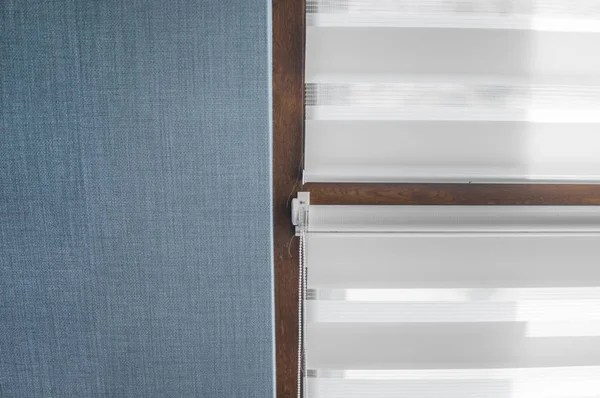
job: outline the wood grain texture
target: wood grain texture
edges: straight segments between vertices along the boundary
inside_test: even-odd
[[[307,184],[302,189],[311,192],[311,204],[381,205],[449,205],[453,204],[458,205],[600,205],[600,185],[513,185],[491,184]]]
[[[305,6],[303,0],[273,0],[273,122],[274,234],[276,345],[276,369],[277,397],[295,397],[297,385],[297,327],[298,321],[297,302],[298,244],[297,239],[293,239],[294,231],[291,221],[289,204],[291,197],[295,197],[301,182],[304,121],[304,78]]]

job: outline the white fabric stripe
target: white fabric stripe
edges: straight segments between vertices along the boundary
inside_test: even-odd
[[[528,109],[537,110],[550,109],[554,110],[567,109],[597,109],[600,104],[600,86],[562,84],[534,84],[526,82],[503,81],[495,82],[491,78],[474,80],[472,76],[465,80],[456,77],[444,81],[413,81],[377,83],[365,82],[333,83],[308,83],[306,87],[306,105],[313,106],[344,105],[380,106],[427,107],[449,107],[497,109]]]
[[[512,239],[525,238],[532,240],[542,238],[561,238],[565,239],[586,238],[600,238],[600,232],[569,232],[565,231],[561,232],[537,232],[533,233],[529,232],[464,232],[460,231],[456,232],[397,232],[391,231],[385,232],[372,232],[368,231],[360,232],[344,232],[346,231],[335,232],[313,231],[307,235],[313,238],[347,239],[368,238],[405,239],[420,239],[431,238],[436,239],[440,238],[455,239],[465,239],[465,238],[490,240],[490,238]]]
[[[446,369],[424,370],[348,370],[344,371],[324,370],[308,371],[313,376],[308,379],[308,397],[318,398],[322,397],[335,398],[361,398],[366,396],[374,398],[394,398],[401,396],[436,398],[490,397],[507,398],[551,398],[596,397],[600,395],[600,367],[559,367],[553,368],[507,369],[460,369],[452,370]]]
[[[520,378],[502,379],[444,380],[372,380],[308,379],[307,398],[396,398],[400,397],[421,398],[463,398],[467,397],[498,398],[595,398],[600,397],[600,381],[597,376],[578,376],[570,378],[556,378],[534,379]]]
[[[478,16],[526,16],[530,17],[539,16],[551,16],[562,17],[569,16],[582,18],[587,17],[600,17],[600,5],[594,0],[505,0],[469,0],[458,2],[454,0],[307,0],[307,13],[315,13],[368,14],[378,12],[385,14],[396,13],[413,16],[423,15]]]
[[[406,302],[439,302],[458,303],[481,302],[537,302],[552,301],[593,301],[600,300],[600,287],[585,287],[581,288],[564,287],[560,288],[495,288],[473,289],[466,288],[450,289],[423,289],[419,288],[409,289],[312,289],[307,292],[310,300],[336,300],[350,302],[371,302],[375,303]]]
[[[600,174],[554,174],[545,172],[533,173],[514,173],[512,169],[506,170],[501,168],[495,169],[483,167],[477,168],[475,173],[467,168],[447,167],[414,168],[404,167],[372,167],[368,168],[348,167],[330,167],[326,166],[315,171],[313,167],[304,171],[303,180],[308,183],[325,183],[334,181],[340,183],[455,183],[468,184],[472,183],[517,184],[525,183],[534,184],[541,183],[564,184],[600,184]]]
[[[388,1],[354,0],[337,1],[325,0],[314,0],[307,3],[307,22],[308,26],[331,27],[362,27],[366,26],[415,28],[416,27],[439,28],[515,29],[572,32],[597,32],[600,28],[600,8],[595,0],[553,1],[505,1],[473,0],[459,3],[447,0],[404,0]]]
[[[592,325],[588,323],[584,323],[579,334],[576,328],[570,328],[574,335],[589,335],[591,326],[600,336],[600,300],[587,301],[579,300],[570,301],[514,302],[484,302],[454,303],[441,302],[411,303],[362,303],[338,301],[312,301],[306,305],[309,309],[307,318],[308,322],[337,323],[359,322],[363,323],[376,322],[381,323],[454,322],[571,322],[591,320],[598,321]]]
[[[536,124],[515,122],[433,121],[363,121],[306,120],[306,149],[304,177],[306,181],[363,181],[368,182],[403,181],[516,182],[526,180],[575,182],[584,180],[594,182],[600,181],[600,136],[597,124]]]
[[[467,369],[420,369],[416,370],[404,369],[361,369],[340,370],[328,369],[315,369],[309,370],[309,378],[331,378],[351,380],[460,380],[483,379],[519,379],[542,380],[550,378],[597,378],[600,373],[600,366],[581,366],[579,367],[525,368]]]
[[[308,322],[528,322],[528,336],[530,327],[537,337],[543,334],[557,336],[561,335],[580,336],[600,335],[600,288],[541,288],[519,289],[360,289],[314,290],[309,293]],[[568,322],[569,327],[565,328],[558,322]]]
[[[305,81],[311,83],[316,76],[327,75],[362,75],[367,79],[379,75],[414,76],[446,76],[449,81],[454,75],[457,82],[464,75],[476,75],[489,76],[493,81],[499,76],[510,76],[521,79],[534,79],[543,78],[549,82],[555,78],[562,82],[566,76],[570,79],[589,82],[596,81],[600,68],[600,52],[597,45],[600,33],[579,33],[537,32],[518,30],[426,29],[362,28],[312,27],[308,26],[306,36]]]
[[[307,323],[306,329],[307,367],[315,369],[437,369],[552,367],[585,366],[600,366],[600,336],[576,337],[572,336],[550,337],[529,336],[527,332],[527,324],[522,322],[415,323]]]
[[[462,234],[444,233],[419,234],[411,233],[398,234],[364,233],[317,233],[308,236],[307,265],[309,269],[308,278],[308,289],[390,288],[460,288],[587,287],[600,286],[600,268],[597,263],[600,256],[600,239],[598,235],[531,233],[510,234],[504,233],[475,234],[471,232]],[[323,224],[322,230],[332,229]],[[360,229],[360,222],[354,229]]]
[[[553,88],[567,91],[588,86],[593,91],[600,86],[600,75],[585,76],[573,75],[520,75],[498,74],[470,74],[466,73],[452,74],[445,73],[439,74],[401,74],[396,72],[384,74],[346,73],[322,73],[311,75],[309,80],[306,80],[305,88],[307,92],[313,89],[315,85],[340,85],[345,86],[366,85],[379,86],[383,84],[393,86],[412,84],[417,86],[426,85],[437,87],[454,83],[463,87],[497,86],[538,88]]]
[[[428,16],[422,15],[409,16],[398,13],[373,13],[349,14],[331,13],[307,14],[307,25],[315,27],[377,27],[400,28],[449,28],[472,29],[508,29],[555,32],[585,32],[589,33],[600,32],[600,19],[559,17],[524,17],[520,16],[514,17],[490,16],[457,16],[435,15]]]
[[[578,110],[558,109],[554,110],[534,109],[499,110],[491,109],[451,109],[447,107],[421,107],[414,105],[404,106],[400,105],[390,106],[384,106],[376,104],[364,106],[306,106],[306,120],[340,120],[391,121],[395,120],[402,121],[474,121],[507,122],[548,123],[573,124],[579,124],[600,123],[600,116],[596,110]]]

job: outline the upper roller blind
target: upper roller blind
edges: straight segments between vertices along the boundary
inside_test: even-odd
[[[600,396],[600,208],[588,207],[310,206],[306,249],[307,289],[305,337],[308,398],[466,398],[579,398]]]
[[[600,0],[308,0],[306,43],[306,128],[305,181],[350,181],[377,182],[427,181],[486,182],[600,182]]]

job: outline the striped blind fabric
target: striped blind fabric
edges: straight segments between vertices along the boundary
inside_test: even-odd
[[[600,2],[596,0],[307,0],[306,66],[306,127],[305,180],[311,182],[387,182],[440,181],[465,182],[600,182]]]
[[[384,398],[399,397],[422,398],[577,398],[600,397],[600,207],[354,206],[311,206],[309,210],[307,240],[307,290],[305,336],[307,378],[305,396],[309,398]]]

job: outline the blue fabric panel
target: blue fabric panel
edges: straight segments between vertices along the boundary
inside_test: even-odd
[[[0,175],[0,397],[271,397],[274,393],[273,286],[272,282],[270,0],[4,0],[0,2],[0,88],[1,92]]]

